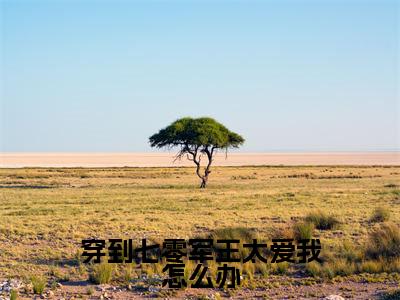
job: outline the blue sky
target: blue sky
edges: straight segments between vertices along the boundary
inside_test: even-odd
[[[148,137],[177,118],[185,116],[212,116],[247,139],[242,151],[360,151],[393,150],[400,148],[399,61],[399,2],[386,0],[330,1],[58,1],[35,1],[1,0],[1,119],[0,143],[3,151],[122,151],[126,152],[149,151]]]

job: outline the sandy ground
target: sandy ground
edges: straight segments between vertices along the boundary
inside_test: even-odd
[[[91,299],[117,299],[119,300],[132,299],[216,299],[217,292],[222,299],[273,299],[277,300],[298,299],[305,300],[316,299],[323,300],[330,295],[337,295],[344,298],[332,298],[335,299],[355,299],[359,300],[376,299],[382,299],[382,295],[386,292],[398,289],[398,283],[388,280],[378,283],[344,280],[342,282],[330,283],[317,283],[310,285],[302,285],[299,280],[291,284],[284,283],[286,278],[282,277],[276,287],[267,286],[254,289],[244,288],[232,290],[230,294],[223,290],[219,289],[197,289],[175,290],[161,289],[159,287],[151,286],[152,292],[142,286],[136,288],[130,283],[128,288],[126,286],[112,286],[108,284],[100,285],[94,285],[89,282],[85,281],[58,283],[56,289],[47,289],[42,296],[35,295],[20,288],[18,299]],[[9,299],[7,292],[7,297],[2,299]]]
[[[0,153],[0,167],[4,168],[27,167],[122,167],[126,166],[131,167],[162,167],[185,166],[192,166],[193,163],[184,159],[174,162],[174,153],[169,153],[166,152],[162,153]],[[333,152],[331,153],[229,153],[227,159],[224,153],[218,153],[215,158],[214,165],[225,166],[260,165],[400,165],[400,152],[360,152],[344,153]]]

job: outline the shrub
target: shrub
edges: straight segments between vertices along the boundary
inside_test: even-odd
[[[46,285],[46,280],[42,277],[36,276],[32,276],[31,281],[33,289],[34,294],[39,294],[40,296],[43,292]]]
[[[394,259],[400,257],[400,231],[399,227],[394,224],[382,224],[380,228],[375,230],[370,233],[369,240],[365,251],[365,255],[367,258],[376,259],[382,258],[387,259]]]
[[[327,230],[332,229],[340,223],[334,216],[330,215],[327,214],[321,211],[319,211],[308,214],[305,219],[306,221],[314,224],[317,229],[323,230]]]
[[[109,283],[111,280],[114,269],[113,265],[106,263],[102,263],[100,264],[94,265],[89,275],[89,280],[97,284],[102,284]]]
[[[313,235],[314,228],[314,224],[309,222],[300,222],[295,224],[294,223],[293,230],[294,237],[296,240],[307,239],[311,239]]]
[[[387,208],[381,207],[379,207],[375,209],[370,219],[371,222],[381,222],[388,221],[390,217],[390,212]]]

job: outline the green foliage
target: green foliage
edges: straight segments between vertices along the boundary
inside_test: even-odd
[[[339,222],[334,216],[330,215],[327,214],[321,211],[317,211],[307,215],[305,219],[306,221],[314,224],[317,229],[323,230],[327,230],[332,229],[339,224]]]
[[[31,280],[33,291],[36,295],[37,294],[41,295],[43,292],[46,285],[46,280],[42,277],[36,276],[32,276]]]
[[[186,117],[178,120],[150,137],[149,140],[152,147],[158,147],[156,148],[179,146],[187,144],[192,146],[222,148],[226,149],[231,147],[235,148],[244,143],[244,139],[238,134],[230,131],[222,124],[211,118],[205,117],[194,119],[195,118]]]
[[[381,222],[388,221],[390,217],[390,212],[387,208],[383,207],[379,207],[375,209],[371,217],[370,221],[373,222]]]
[[[150,137],[149,141],[152,147],[162,148],[165,147],[179,147],[180,149],[176,157],[177,159],[187,154],[187,158],[196,164],[196,174],[201,180],[200,188],[205,188],[207,184],[209,174],[211,173],[210,168],[213,160],[213,156],[218,149],[238,148],[245,140],[238,134],[230,131],[225,126],[213,119],[208,117],[204,117],[195,119],[187,117],[179,119]],[[203,174],[201,171],[201,159],[203,154],[207,156],[208,162]]]

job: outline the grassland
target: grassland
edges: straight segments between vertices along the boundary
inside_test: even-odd
[[[17,278],[28,280],[34,276],[41,276],[53,281],[75,281],[88,279],[89,268],[79,263],[80,241],[86,238],[132,238],[138,241],[144,237],[158,241],[164,238],[190,238],[211,233],[223,229],[244,228],[258,237],[266,239],[278,234],[284,235],[291,231],[295,224],[308,215],[319,211],[334,217],[340,223],[329,230],[313,229],[313,236],[321,239],[324,257],[331,255],[332,249],[341,249],[339,256],[347,249],[360,257],[368,244],[371,233],[387,223],[395,228],[400,226],[400,167],[388,166],[375,166],[261,167],[216,167],[211,174],[209,188],[200,190],[192,168],[109,168],[101,169],[79,168],[49,168],[0,169],[0,278]],[[359,267],[366,258],[344,261],[346,272],[327,274],[319,270],[311,270],[317,278],[326,277],[330,280],[338,275],[352,275],[366,272],[375,273],[398,274],[400,270],[400,260],[396,257],[389,263],[376,266],[378,260],[370,262],[369,266]],[[351,253],[336,259],[342,262],[349,257]],[[392,275],[391,280],[400,278]],[[290,269],[285,275],[292,275]]]

